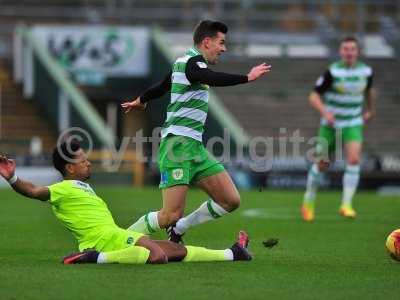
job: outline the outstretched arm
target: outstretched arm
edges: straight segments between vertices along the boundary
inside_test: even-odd
[[[253,67],[247,75],[242,75],[232,74],[220,72],[216,72],[209,69],[203,57],[199,55],[192,58],[188,60],[187,65],[185,70],[185,74],[188,80],[192,83],[198,82],[204,84],[211,86],[229,86],[241,84],[256,80],[263,75],[271,70],[271,66],[264,63],[257,66]]]
[[[166,93],[171,90],[171,81],[172,71],[170,71],[163,80],[146,90],[140,97],[140,102],[142,103],[146,103],[151,100],[156,99],[162,96]]]
[[[126,114],[132,110],[142,111],[146,109],[147,103],[149,101],[161,97],[171,89],[171,79],[172,71],[170,71],[164,79],[160,82],[151,87],[145,91],[143,94],[132,101],[128,101],[121,104],[121,106]]]
[[[13,189],[20,194],[25,196],[31,198],[43,201],[47,201],[50,197],[50,193],[48,188],[43,186],[36,186],[30,182],[24,181],[18,178],[15,173],[16,166],[15,161],[8,158],[4,156],[0,156],[0,174],[4,179],[8,181]]]

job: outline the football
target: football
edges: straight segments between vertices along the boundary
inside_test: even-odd
[[[392,258],[398,261],[400,261],[400,229],[396,229],[398,230],[394,230],[387,238],[386,243],[386,247],[388,250]]]

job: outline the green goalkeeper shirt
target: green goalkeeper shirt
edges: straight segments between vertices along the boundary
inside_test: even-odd
[[[75,180],[65,180],[48,187],[50,191],[50,198],[49,202],[52,206],[53,211],[55,215],[61,222],[74,236],[77,240],[81,251],[85,249],[92,248],[107,241],[115,230],[119,228],[115,223],[113,218],[105,202],[99,197],[95,193],[89,184]]]

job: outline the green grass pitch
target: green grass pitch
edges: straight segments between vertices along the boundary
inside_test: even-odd
[[[246,229],[251,238],[250,248],[255,258],[252,262],[224,263],[173,263],[166,265],[81,265],[63,266],[60,262],[61,257],[77,249],[74,239],[56,220],[47,204],[30,200],[17,195],[10,190],[0,190],[1,207],[0,212],[0,299],[204,299],[400,299],[400,263],[391,260],[384,249],[385,238],[393,230],[400,227],[400,197],[380,197],[373,193],[361,192],[355,196],[355,206],[360,216],[355,220],[342,219],[337,213],[340,192],[321,192],[318,199],[316,221],[311,224],[302,223],[299,214],[301,192],[290,192],[284,191],[242,192],[242,205],[238,211],[214,222],[201,225],[189,231],[185,237],[186,244],[205,246],[211,248],[225,248],[231,245],[240,229]],[[158,209],[161,204],[160,193],[156,188],[138,189],[112,187],[97,187],[97,193],[107,201],[117,223],[123,227],[127,227],[146,211]],[[193,190],[188,196],[187,211],[197,207],[206,196],[201,191]],[[279,238],[279,244],[273,249],[264,248],[262,241],[270,237]],[[166,238],[162,232],[157,238]]]

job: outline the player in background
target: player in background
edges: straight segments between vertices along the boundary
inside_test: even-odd
[[[55,148],[53,154],[54,167],[63,175],[63,181],[49,186],[37,186],[21,179],[15,174],[16,162],[0,155],[0,175],[7,180],[14,190],[24,196],[46,202],[50,204],[56,217],[74,236],[78,242],[80,252],[68,256],[63,259],[63,264],[88,263],[100,263],[157,264],[172,261],[197,262],[202,261],[218,261],[251,260],[251,257],[247,250],[248,238],[246,233],[241,231],[237,242],[230,248],[223,250],[212,250],[200,247],[184,246],[168,241],[153,241],[143,234],[121,228],[115,224],[114,220],[106,204],[94,191],[87,182],[91,173],[91,165],[84,152],[76,142],[62,144]]]
[[[336,150],[336,137],[341,138],[344,146],[346,161],[345,171],[343,177],[343,187],[342,202],[338,212],[344,217],[355,218],[356,213],[352,205],[352,200],[358,186],[360,175],[360,164],[364,124],[372,119],[375,114],[374,103],[375,93],[372,87],[373,72],[371,67],[359,60],[360,50],[359,42],[353,37],[346,37],[340,43],[339,53],[341,59],[331,64],[326,72],[317,80],[314,90],[309,97],[310,104],[321,116],[319,135],[320,142],[317,147],[317,151],[321,156],[317,158],[308,173],[306,190],[301,210],[303,219],[308,222],[314,220],[314,207],[317,189],[321,174],[329,164],[328,160],[322,154],[331,153]]]
[[[247,83],[256,80],[269,71],[271,67],[264,63],[252,68],[247,75],[237,75],[211,71],[207,66],[217,64],[219,56],[227,50],[225,40],[228,29],[226,25],[220,22],[206,20],[199,23],[195,30],[193,38],[194,44],[185,54],[177,59],[163,81],[144,92],[141,96],[130,102],[121,104],[126,113],[132,110],[143,110],[147,102],[170,92],[170,102],[167,109],[167,116],[161,132],[161,140],[158,160],[161,176],[160,186],[162,190],[163,206],[160,210],[147,213],[131,226],[133,230],[148,234],[164,228],[168,231],[170,240],[179,243],[183,234],[191,227],[223,216],[235,210],[240,204],[240,196],[233,182],[221,163],[215,160],[208,152],[202,144],[202,135],[208,111],[209,86],[230,86]],[[196,210],[187,216],[183,217],[187,191],[192,184],[196,184],[211,197]]]

